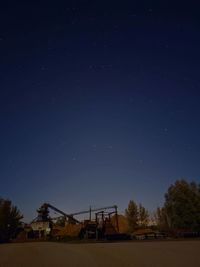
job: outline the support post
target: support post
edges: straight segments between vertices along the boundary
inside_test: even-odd
[[[118,217],[117,206],[115,206],[115,210],[116,224],[117,232],[119,232],[119,228]]]
[[[89,214],[89,219],[91,222],[92,216],[91,217],[92,210],[90,205]]]

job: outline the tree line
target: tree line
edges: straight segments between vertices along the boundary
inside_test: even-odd
[[[149,213],[141,204],[137,205],[133,200],[130,201],[126,210],[125,211],[125,215],[127,219],[129,228],[129,232],[134,232],[135,230],[149,226],[153,227],[161,231],[174,231],[179,230],[192,231],[196,231],[200,232],[200,184],[193,182],[188,182],[183,179],[182,180],[178,180],[170,186],[165,194],[165,200],[163,206],[156,209],[151,217],[150,217]]]

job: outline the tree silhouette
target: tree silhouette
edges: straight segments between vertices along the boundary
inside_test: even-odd
[[[128,222],[129,230],[129,232],[133,232],[137,229],[138,225],[138,208],[136,203],[132,200],[130,200],[128,206],[129,207],[125,210],[125,214]]]
[[[174,229],[178,228],[191,229],[195,230],[196,229],[200,229],[200,186],[193,182],[190,183],[184,180],[177,180],[174,185],[171,185],[165,195],[165,200],[164,209],[166,213],[166,216],[169,228]]]
[[[6,242],[15,237],[17,233],[17,231],[20,225],[20,221],[23,217],[17,207],[12,205],[12,202],[9,200],[0,199],[0,242]]]
[[[144,209],[146,208],[141,205],[143,204],[139,204],[138,209],[138,223],[140,228],[146,228],[148,226],[149,220],[149,214],[147,210],[148,209]]]

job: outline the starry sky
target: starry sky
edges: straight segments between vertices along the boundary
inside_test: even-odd
[[[134,1],[94,1],[11,1],[7,4],[2,2],[0,8],[0,126],[0,196],[11,199],[20,209],[28,222],[36,216],[36,209],[44,202],[48,202],[69,213],[87,209],[90,205],[95,208],[107,205],[117,204],[121,213],[126,208],[130,199],[140,202],[151,211],[163,203],[165,193],[169,185],[177,179],[184,177],[200,183],[200,45],[200,23],[198,6],[180,4],[176,1]]]

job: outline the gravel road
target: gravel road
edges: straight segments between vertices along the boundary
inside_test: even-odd
[[[48,242],[6,244],[0,245],[0,267],[41,267],[52,266],[61,267],[65,266],[72,267],[130,267],[200,267],[200,241],[158,241],[156,242],[137,242],[105,243],[83,244],[52,243]]]

